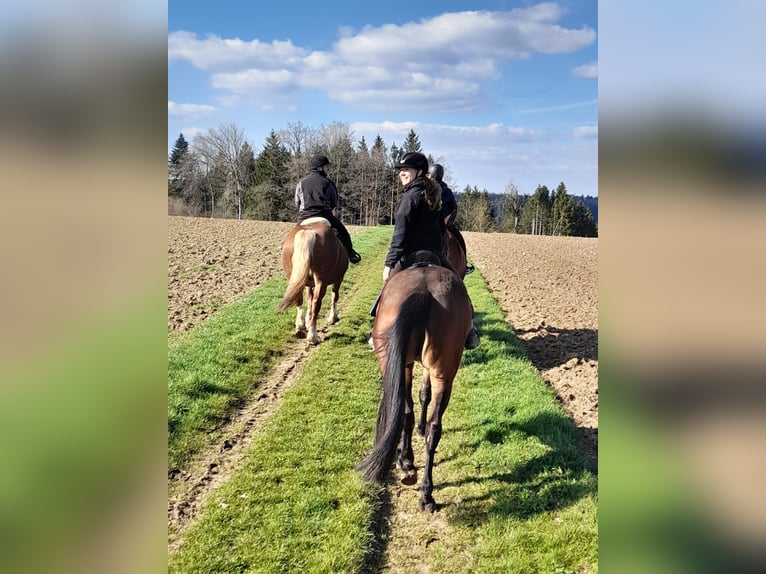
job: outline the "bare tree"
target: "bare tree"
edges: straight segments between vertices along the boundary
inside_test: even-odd
[[[215,163],[217,167],[221,168],[225,178],[224,182],[223,199],[225,203],[231,203],[236,210],[238,220],[242,217],[244,191],[247,185],[245,171],[243,167],[243,148],[246,143],[244,132],[234,124],[221,124],[217,128],[208,130],[205,134],[196,135],[193,146],[205,157],[205,161]]]

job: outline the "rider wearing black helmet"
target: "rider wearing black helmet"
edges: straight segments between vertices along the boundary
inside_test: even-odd
[[[299,208],[298,224],[311,217],[323,217],[329,221],[333,229],[337,230],[338,238],[347,249],[349,261],[354,264],[361,262],[361,257],[353,248],[351,237],[342,222],[334,215],[332,210],[337,206],[338,193],[334,182],[327,177],[325,167],[331,164],[329,160],[325,155],[317,155],[310,159],[310,173],[298,183],[295,192],[295,203]]]
[[[445,222],[450,221],[446,225],[459,242],[467,257],[467,251],[465,241],[457,226],[454,221],[457,213],[457,202],[453,192],[443,180],[444,172],[443,165],[435,163],[431,165],[428,171],[428,177],[440,184],[442,191],[442,207],[441,214]],[[466,274],[473,272],[476,269],[472,266],[468,265],[466,269]]]
[[[399,179],[403,186],[403,193],[396,205],[395,212],[394,230],[383,273],[384,282],[402,268],[402,261],[415,252],[425,250],[434,253],[445,267],[452,268],[446,259],[446,249],[444,220],[441,214],[442,208],[442,188],[427,177],[429,166],[426,156],[418,152],[410,152],[405,154],[395,166],[399,173]],[[466,342],[466,348],[472,349],[479,345],[478,333],[473,325]],[[370,312],[374,316],[377,300]]]

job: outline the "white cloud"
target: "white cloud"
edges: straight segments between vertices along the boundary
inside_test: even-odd
[[[504,11],[470,11],[450,13],[400,25],[368,26],[357,32],[346,26],[339,27],[339,38],[330,51],[312,51],[295,45],[289,40],[264,43],[257,40],[225,39],[210,35],[203,39],[188,31],[172,32],[168,38],[169,63],[186,60],[199,69],[213,71],[212,86],[232,93],[257,97],[266,89],[271,96],[295,97],[300,87],[322,90],[331,99],[368,110],[387,110],[403,106],[439,112],[473,110],[486,105],[485,96],[477,81],[498,79],[504,60],[528,58],[535,52],[550,54],[574,52],[593,44],[597,35],[592,28],[568,29],[556,24],[564,13],[556,3],[542,3],[535,6]]]
[[[189,104],[191,103],[180,104],[170,100],[168,100],[168,114],[175,116],[194,117],[211,113],[216,111],[218,109],[213,106],[201,104]]]
[[[598,78],[598,62],[592,62],[578,67],[573,70],[573,75],[589,79],[594,79]]]
[[[291,41],[283,41],[275,40],[270,43],[263,43],[256,39],[247,43],[239,38],[225,39],[210,34],[203,40],[199,39],[196,34],[185,31],[179,31],[168,34],[168,59],[170,63],[181,60],[186,60],[199,69],[230,69],[256,67],[269,69],[298,64],[308,52],[304,49],[294,46]]]
[[[579,102],[574,102],[552,106],[519,110],[518,113],[526,114],[529,113],[545,113],[553,111],[559,111],[582,107],[595,106],[599,103],[597,99],[592,100],[590,100]]]
[[[577,138],[598,138],[598,126],[578,126],[572,130],[572,135]]]
[[[539,183],[554,187],[564,180],[570,193],[597,195],[597,139],[585,135],[597,133],[597,126],[583,126],[576,131],[582,135],[575,139],[572,133],[555,133],[497,123],[474,126],[464,126],[422,123],[414,121],[390,122],[359,122],[350,124],[358,140],[363,136],[369,144],[379,134],[387,144],[402,142],[411,129],[419,135],[424,153],[431,154],[447,167],[451,177],[449,184],[457,191],[468,185],[485,188],[492,192],[502,192],[512,180],[522,193],[533,193]]]

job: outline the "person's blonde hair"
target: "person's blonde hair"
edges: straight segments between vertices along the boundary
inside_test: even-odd
[[[427,177],[423,177],[424,185],[423,197],[424,197],[426,204],[431,211],[441,211],[442,203],[442,189],[439,183]]]

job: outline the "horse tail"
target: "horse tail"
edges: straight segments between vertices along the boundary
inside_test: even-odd
[[[310,270],[311,257],[316,241],[316,233],[312,230],[302,229],[297,231],[293,239],[292,270],[285,293],[277,308],[277,312],[282,312],[293,305],[297,305],[299,299],[308,278]]]
[[[408,345],[413,330],[422,328],[426,323],[429,310],[431,297],[429,293],[413,293],[401,305],[397,318],[387,334],[387,361],[382,383],[383,396],[379,407],[373,451],[358,465],[357,469],[366,481],[381,482],[392,463],[403,427],[405,404],[405,373]]]

